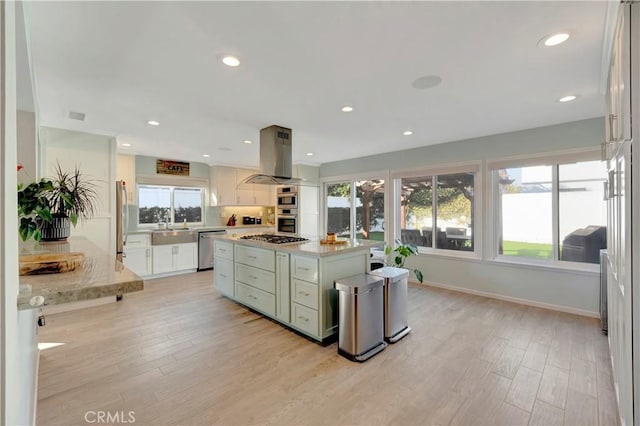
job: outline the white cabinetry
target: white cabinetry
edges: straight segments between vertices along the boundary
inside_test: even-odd
[[[319,228],[319,188],[316,186],[311,186],[299,185],[299,233],[302,237],[315,238],[320,235]]]
[[[192,269],[196,269],[197,265],[197,243],[182,243],[184,244],[164,245],[153,246],[153,273],[156,274],[168,273]]]
[[[242,181],[250,175],[258,173],[258,170],[226,167],[213,167],[210,174],[211,182],[211,205],[225,206],[236,205],[267,205],[271,206],[275,205],[275,190],[273,186],[265,185],[243,184]]]
[[[276,252],[276,278],[276,315],[279,320],[288,324],[290,320],[290,257],[288,253]]]
[[[152,274],[152,259],[150,241],[149,235],[145,234],[132,234],[127,237],[126,245],[124,247],[123,264],[139,276],[144,277]]]
[[[214,243],[214,280],[215,288],[223,294],[230,297],[234,297],[234,247],[232,243],[216,240]]]
[[[236,297],[240,302],[266,314],[272,317],[276,315],[275,256],[275,251],[240,245],[235,245],[235,293]]]

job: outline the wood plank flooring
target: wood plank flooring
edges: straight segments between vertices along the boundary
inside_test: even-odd
[[[122,302],[48,316],[47,325],[39,330],[39,342],[64,343],[41,352],[37,416],[37,425],[86,425],[85,413],[101,411],[123,416],[132,411],[137,425],[276,424],[280,425],[323,424],[339,425],[374,424],[423,425],[618,425],[607,341],[593,319],[423,286],[409,285],[411,334],[361,365],[337,355],[337,344],[322,347],[220,296],[214,289],[211,271],[147,281],[143,292],[127,294]]]

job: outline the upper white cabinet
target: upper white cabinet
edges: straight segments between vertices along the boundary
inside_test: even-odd
[[[275,205],[275,187],[270,185],[265,185],[243,184],[242,181],[250,175],[258,173],[257,170],[215,166],[211,168],[210,177],[211,192],[210,203],[213,206],[220,206],[243,205],[247,206],[256,205]]]
[[[137,204],[136,198],[135,163],[135,156],[129,155],[118,154],[116,164],[116,180],[122,180],[126,183],[128,204]]]
[[[630,18],[628,13],[620,13],[618,17],[618,23],[613,44],[611,61],[609,73],[607,100],[606,135],[610,150],[607,157],[611,157],[611,150],[615,148],[616,143],[631,138],[631,115],[630,77],[629,32],[629,23],[627,22]]]

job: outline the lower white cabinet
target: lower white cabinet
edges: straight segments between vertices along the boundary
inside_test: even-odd
[[[123,264],[130,269],[136,274],[142,277],[147,276],[152,274],[152,264],[151,247],[133,248],[125,249],[123,260]]]
[[[230,297],[234,297],[234,264],[233,260],[222,258],[215,258],[214,275],[214,280],[215,288],[223,294]]]
[[[152,274],[152,257],[150,241],[150,234],[132,234],[127,237],[123,255],[123,264],[128,268],[138,275],[142,277],[148,276]]]
[[[153,273],[157,274],[175,272],[197,268],[197,243],[182,243],[184,244],[166,245],[161,245],[153,246],[152,250],[153,254]]]

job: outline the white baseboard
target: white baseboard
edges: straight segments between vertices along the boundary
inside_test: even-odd
[[[116,296],[105,297],[96,299],[66,303],[58,305],[43,306],[43,314],[49,315],[81,309],[103,305],[116,302]]]
[[[600,318],[599,312],[595,312],[569,307],[524,299],[493,293],[445,284],[426,281],[422,284],[434,287],[471,294],[496,299],[520,304],[542,308],[562,312],[574,314],[589,317]],[[419,283],[412,281],[412,283],[419,284]]]

